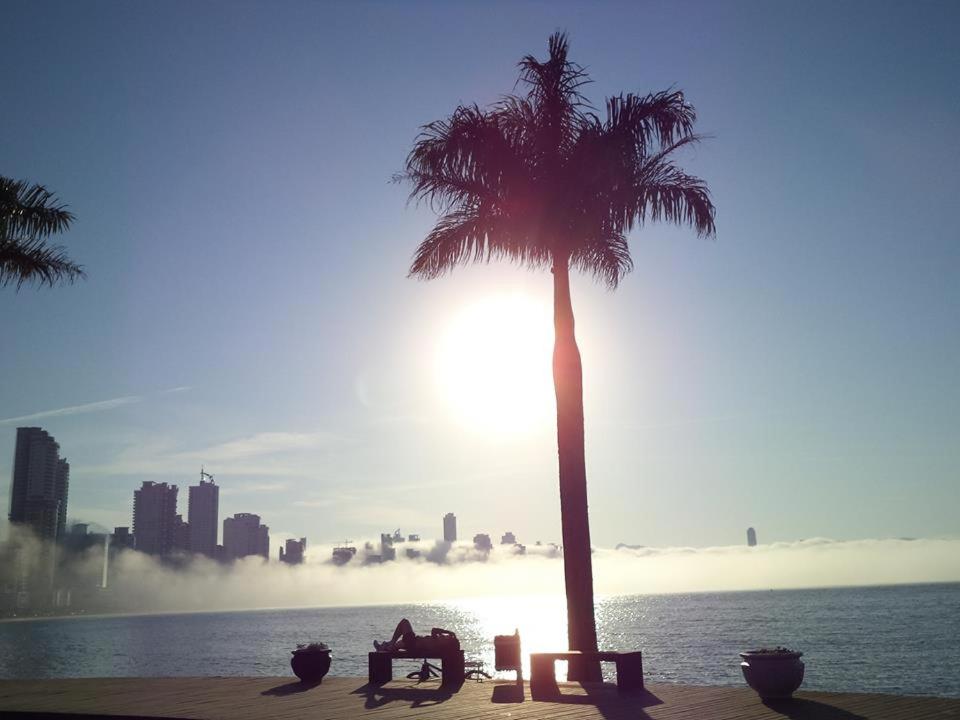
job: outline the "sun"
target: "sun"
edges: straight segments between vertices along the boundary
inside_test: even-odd
[[[552,313],[548,305],[523,294],[515,293],[490,296],[453,312],[437,347],[435,373],[437,388],[444,402],[458,420],[478,430],[514,433],[547,428],[555,414],[551,364],[553,343]]]

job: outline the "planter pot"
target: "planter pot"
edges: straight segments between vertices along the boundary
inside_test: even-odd
[[[300,650],[292,651],[291,666],[295,674],[302,682],[313,683],[319,683],[329,670],[331,663],[330,650],[323,651],[311,650],[306,651]]]
[[[804,663],[799,659],[803,654],[799,652],[786,652],[766,653],[754,651],[739,653],[743,660],[741,667],[744,677],[750,687],[755,690],[762,699],[788,699],[801,685],[804,675]]]

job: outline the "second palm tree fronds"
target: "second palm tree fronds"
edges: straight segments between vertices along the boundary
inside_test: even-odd
[[[49,236],[68,230],[74,216],[43,186],[0,176],[0,286],[13,284],[18,289],[27,283],[51,286],[64,281],[71,282],[85,275],[82,267],[71,260],[62,246],[48,244]]]

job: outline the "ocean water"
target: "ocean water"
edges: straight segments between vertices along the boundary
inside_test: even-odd
[[[597,601],[598,630],[602,649],[642,650],[647,681],[718,685],[742,685],[738,652],[752,647],[782,645],[804,652],[806,689],[934,695],[960,698],[960,584],[608,597]],[[456,631],[468,656],[493,666],[493,635],[521,631],[523,653],[564,648],[565,609],[562,598],[526,596],[474,599],[434,604],[246,611],[242,612],[31,620],[0,623],[0,678],[30,678],[130,676],[282,676],[290,674],[290,651],[297,643],[325,640],[333,649],[332,675],[366,677],[366,656],[374,639],[387,638],[400,617],[408,617],[421,633],[438,626]],[[395,675],[416,669],[396,661]]]

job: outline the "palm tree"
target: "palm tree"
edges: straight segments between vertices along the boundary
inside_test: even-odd
[[[82,267],[70,260],[63,247],[47,244],[48,236],[67,230],[75,217],[43,186],[0,176],[0,286],[15,284],[18,290],[25,283],[36,282],[41,285],[52,286],[61,281],[72,281],[85,275]]]
[[[527,93],[506,97],[486,111],[475,105],[458,107],[449,118],[425,125],[416,139],[400,178],[412,184],[411,199],[428,202],[441,216],[415,253],[409,275],[423,279],[437,278],[461,263],[504,259],[533,268],[550,268],[553,274],[555,339],[553,369],[557,409],[557,428],[563,550],[570,650],[597,650],[585,468],[581,359],[575,337],[569,280],[570,268],[592,275],[613,290],[633,267],[626,234],[649,219],[689,225],[701,236],[714,235],[714,210],[705,181],[684,172],[675,162],[676,151],[700,140],[693,132],[695,110],[675,89],[648,95],[623,94],[607,99],[605,118],[599,118],[580,91],[589,79],[582,67],[568,60],[567,35],[558,32],[549,38],[549,57],[544,63],[529,55],[520,61],[519,82]],[[594,664],[572,669],[571,677],[598,678],[600,667]]]

